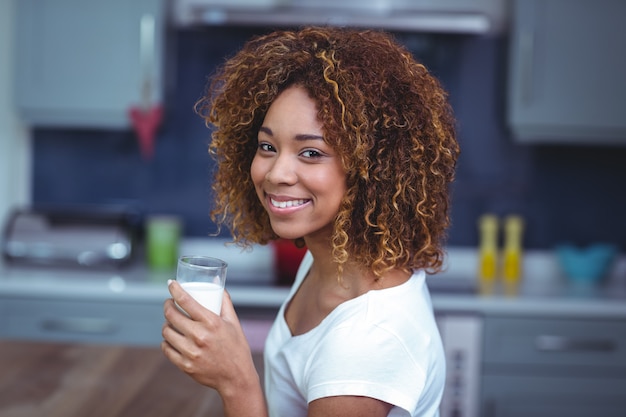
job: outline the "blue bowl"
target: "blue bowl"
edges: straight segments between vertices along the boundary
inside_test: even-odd
[[[585,248],[581,248],[571,245],[561,245],[556,248],[558,258],[562,269],[566,276],[572,280],[580,282],[593,282],[601,280],[607,273],[615,258],[618,252],[617,247],[609,244],[595,244]]]

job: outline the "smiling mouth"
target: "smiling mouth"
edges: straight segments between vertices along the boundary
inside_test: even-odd
[[[282,201],[278,201],[274,199],[270,198],[269,200],[272,206],[278,208],[286,208],[297,207],[303,205],[309,201],[310,200],[302,199],[292,200]]]

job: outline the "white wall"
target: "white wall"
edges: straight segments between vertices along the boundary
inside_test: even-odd
[[[0,0],[0,225],[4,224],[7,214],[12,207],[30,204],[31,191],[30,187],[31,165],[31,142],[29,130],[19,121],[13,104],[14,42],[14,20],[13,16],[17,0]]]

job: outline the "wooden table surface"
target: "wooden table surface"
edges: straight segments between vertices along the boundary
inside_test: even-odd
[[[222,417],[223,411],[221,400],[214,390],[199,385],[169,362],[158,348],[94,345],[0,340],[0,417],[192,417]],[[260,366],[262,358],[258,354],[254,359]]]

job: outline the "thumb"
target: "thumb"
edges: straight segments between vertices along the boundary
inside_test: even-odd
[[[220,316],[226,321],[233,322],[238,322],[238,318],[232,302],[232,300],[228,291],[224,290]]]

